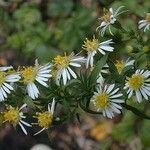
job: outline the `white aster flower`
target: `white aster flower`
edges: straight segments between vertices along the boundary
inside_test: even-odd
[[[37,111],[36,116],[33,117],[37,119],[37,123],[32,123],[38,125],[42,128],[42,129],[33,135],[36,135],[40,133],[45,130],[46,130],[51,126],[53,121],[53,117],[55,106],[55,99],[53,98],[52,104],[48,104],[48,111],[42,112],[38,112]]]
[[[73,67],[81,67],[81,63],[84,62],[85,62],[85,58],[80,56],[77,56],[72,53],[70,53],[72,54],[68,56],[64,55],[66,56],[61,56],[59,55],[54,58],[54,65],[56,77],[56,82],[59,86],[60,84],[61,79],[63,79],[63,84],[66,85],[67,81],[71,79],[71,75],[73,78],[77,78],[77,76],[75,72],[70,68]]]
[[[15,73],[9,74],[3,71],[0,71],[0,101],[2,101],[9,96],[7,95],[10,94],[13,89],[14,91],[14,89],[11,84],[11,83],[15,83],[15,82],[19,81],[20,77],[21,78],[18,73]],[[4,69],[4,67],[2,70],[8,70],[6,68]]]
[[[115,64],[115,65],[117,69],[119,74],[121,74],[124,68],[126,68],[128,66],[133,66],[135,61],[136,60],[130,60],[130,59],[129,57],[126,61],[122,60],[117,60]]]
[[[116,17],[117,17],[121,14],[127,11],[121,11],[120,13],[120,10],[125,6],[122,6],[120,7],[115,11],[111,8],[108,10],[104,9],[104,13],[102,17],[100,18],[98,18],[102,21],[100,25],[101,26],[98,26],[96,30],[100,29],[100,32],[101,36],[104,36],[106,29],[108,28],[111,35],[113,35],[113,34],[110,27],[112,27],[110,26],[116,22]]]
[[[27,106],[27,104],[23,104],[20,108],[15,108],[11,106],[7,106],[6,111],[3,112],[3,116],[4,120],[3,123],[7,122],[10,123],[15,127],[18,125],[20,126],[23,132],[27,135],[27,132],[23,125],[30,127],[31,127],[31,125],[21,119],[25,119],[27,117],[23,115],[22,109]]]
[[[98,112],[102,112],[104,117],[113,118],[115,113],[120,114],[121,112],[122,106],[120,106],[120,103],[124,103],[124,102],[121,98],[121,96],[124,94],[118,93],[119,89],[119,88],[114,89],[115,85],[116,84],[111,84],[113,85],[105,85],[104,88],[100,85],[97,89],[97,92],[94,92],[94,96],[91,99],[91,101],[94,105]]]
[[[146,17],[144,20],[141,20],[137,23],[139,24],[138,28],[140,29],[144,28],[144,32],[146,32],[146,30],[149,30],[150,22],[150,13],[148,13],[147,12]]]
[[[131,97],[134,93],[136,96],[137,102],[140,102],[138,103],[142,102],[142,96],[147,100],[148,100],[148,96],[150,96],[150,71],[146,70],[147,71],[141,70],[136,70],[136,72],[130,77],[131,78],[127,77],[127,81],[126,81],[124,89],[127,89],[128,98],[132,98]]]
[[[36,62],[34,67],[28,67],[24,68],[21,72],[21,75],[23,79],[23,82],[26,86],[27,84],[27,92],[29,96],[33,99],[39,98],[38,97],[40,93],[35,83],[36,81],[40,84],[46,87],[48,87],[47,83],[46,83],[48,80],[52,75],[50,74],[51,68],[50,70],[51,66],[49,63],[42,66],[39,66],[37,62]]]
[[[90,66],[93,67],[94,57],[98,50],[101,54],[105,55],[107,51],[108,52],[111,52],[115,49],[111,46],[109,45],[115,43],[111,41],[113,40],[111,39],[100,43],[94,36],[92,40],[87,39],[85,40],[83,45],[83,49],[87,51],[87,56],[88,54],[86,63],[86,67],[87,69],[89,65]]]

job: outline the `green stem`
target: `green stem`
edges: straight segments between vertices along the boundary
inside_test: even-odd
[[[138,116],[144,119],[146,119],[150,120],[150,116],[147,115],[136,108],[130,105],[124,103],[120,104],[125,108],[133,113]]]

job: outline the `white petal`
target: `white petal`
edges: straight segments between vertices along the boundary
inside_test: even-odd
[[[105,55],[106,54],[102,49],[98,49],[101,54]]]
[[[35,84],[33,83],[32,82],[31,86],[34,92],[35,98],[38,98],[39,91]]]
[[[6,93],[3,89],[2,86],[0,89],[4,97],[7,98],[7,94]]]
[[[35,84],[33,83],[31,83],[27,85],[27,91],[29,95],[32,99],[38,98],[39,91],[38,90]]]
[[[43,81],[38,79],[37,77],[36,80],[36,81],[40,83],[42,85],[46,87],[48,87],[48,85],[44,82]]]
[[[39,134],[45,130],[45,128],[42,128],[41,130],[34,134],[34,136],[38,135]]]
[[[42,77],[49,78],[53,75],[49,74],[38,73],[37,76]]]
[[[118,99],[112,99],[109,101],[113,102],[118,103],[124,103],[124,100]]]
[[[81,65],[76,63],[71,62],[69,63],[71,66],[80,67],[81,67]]]
[[[3,101],[4,99],[3,93],[2,92],[0,88],[0,101]]]
[[[119,90],[119,88],[116,89],[109,94],[110,96],[116,94]]]
[[[53,114],[54,113],[55,105],[55,101],[54,97],[52,102],[51,109],[51,113]]]
[[[100,46],[100,49],[104,49],[103,50],[112,52],[114,49],[113,47],[107,46]]]
[[[20,80],[22,78],[18,75],[20,74],[14,74],[6,76],[6,82],[16,82]]]
[[[137,100],[139,103],[142,102],[142,98],[141,94],[139,90],[136,91],[136,96]]]
[[[115,84],[113,84],[109,86],[106,92],[109,94],[113,89],[115,86]]]
[[[43,82],[48,81],[48,78],[43,77],[39,76],[35,78],[38,80],[43,81]]]
[[[115,98],[120,97],[124,94],[119,93],[121,94],[114,95],[109,98]]]
[[[26,130],[20,122],[19,123],[19,124],[23,132],[27,135],[27,131]]]
[[[110,102],[111,104],[112,105],[119,109],[121,109],[123,108],[119,105],[115,103]]]
[[[6,86],[2,85],[2,87],[8,94],[12,93],[10,91]]]
[[[32,125],[31,125],[26,122],[22,120],[20,120],[21,123],[29,127],[32,127]]]
[[[13,69],[13,67],[12,66],[9,66],[5,67],[0,67],[0,71],[7,71],[5,70]]]
[[[77,78],[77,77],[73,70],[69,67],[67,68],[70,73],[73,77],[73,78]]]
[[[66,72],[68,80],[70,80],[71,79],[69,71],[66,69]]]
[[[6,83],[2,83],[10,90],[13,90],[13,87],[10,85]]]
[[[63,84],[66,85],[67,81],[67,76],[66,69],[64,67],[62,75],[63,79]]]
[[[128,97],[128,98],[132,98],[131,97],[133,94],[133,90],[130,90]]]
[[[141,89],[140,91],[145,99],[148,100],[148,97],[145,92]]]
[[[114,106],[112,105],[110,106],[113,111],[119,114],[122,112]]]
[[[19,109],[20,110],[24,109],[23,108],[27,106],[27,104],[23,104]]]

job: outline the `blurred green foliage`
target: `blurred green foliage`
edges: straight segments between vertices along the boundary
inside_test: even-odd
[[[4,4],[7,4],[0,7],[0,36],[3,41],[2,42],[0,48],[1,51],[8,48],[13,50],[15,54],[19,53],[23,54],[25,58],[33,59],[38,58],[43,62],[47,62],[48,61],[57,54],[60,53],[72,51],[79,52],[82,46],[83,40],[87,35],[91,34],[92,26],[94,24],[95,18],[92,14],[94,10],[92,6],[88,7],[83,6],[79,3],[77,3],[72,0],[61,0],[43,1],[33,0],[28,2],[20,1],[10,1]]]

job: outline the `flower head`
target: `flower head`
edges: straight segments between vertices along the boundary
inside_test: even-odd
[[[98,40],[99,39],[96,39],[93,35],[93,39],[90,39],[92,40],[86,38],[86,40],[84,42],[83,46],[82,46],[85,51],[86,51],[88,56],[87,55],[86,68],[88,68],[89,64],[92,68],[93,67],[94,57],[98,50],[101,54],[105,55],[107,51],[108,52],[111,52],[115,49],[109,45],[113,43],[112,40],[112,39],[105,41],[100,43]]]
[[[136,70],[136,71],[131,77],[127,77],[127,79],[124,89],[127,89],[128,98],[132,98],[131,97],[134,93],[136,94],[136,98],[139,103],[142,101],[142,96],[147,100],[148,100],[148,96],[150,96],[150,71],[146,70],[147,71],[141,70]]]
[[[77,76],[73,70],[72,71],[71,66],[74,67],[81,67],[81,64],[79,63],[85,62],[85,58],[80,56],[75,56],[72,52],[71,55],[67,56],[65,53],[65,56],[61,56],[59,55],[55,57],[53,63],[54,61],[54,70],[56,75],[55,79],[56,77],[56,82],[59,86],[61,79],[63,79],[63,83],[64,85],[68,82],[67,81],[71,79],[71,75],[73,78],[77,78]]]
[[[146,30],[149,30],[150,22],[150,13],[147,13],[145,19],[144,20],[140,20],[138,23],[139,25],[139,29],[140,29],[144,28],[144,32],[146,32]]]
[[[102,21],[100,25],[100,26],[97,27],[97,29],[101,28],[100,29],[101,36],[104,36],[106,29],[108,28],[111,35],[113,35],[112,31],[111,30],[110,26],[116,22],[116,17],[125,12],[126,11],[121,11],[120,13],[120,10],[125,6],[123,6],[119,7],[115,12],[111,7],[109,10],[104,9],[104,12],[102,17],[100,18],[98,18]]]
[[[39,92],[39,91],[36,85],[35,84],[36,81],[40,84],[46,87],[49,86],[46,83],[51,76],[50,71],[52,70],[50,69],[51,65],[49,64],[45,64],[47,65],[40,66],[36,60],[35,66],[33,67],[27,67],[22,70],[21,69],[21,73],[22,79],[24,84],[27,85],[27,91],[29,96],[33,99],[38,98]]]
[[[63,56],[59,55],[54,58],[55,67],[56,65],[58,69],[60,69],[63,68],[61,69],[68,67],[69,66],[70,58],[71,57],[66,56],[66,53],[65,56]]]
[[[3,123],[7,122],[10,123],[15,127],[17,126],[15,125],[19,125],[25,134],[27,135],[27,132],[23,125],[25,125],[29,127],[30,127],[32,126],[21,119],[27,118],[23,115],[23,112],[21,110],[28,105],[25,104],[23,105],[19,108],[16,108],[11,106],[7,106],[6,110],[3,112],[3,116],[4,120]]]
[[[13,68],[11,67],[4,67],[0,68],[0,101],[2,101],[9,96],[7,95],[10,94],[13,89],[14,91],[13,85],[12,87],[12,83],[14,83],[20,80],[21,77],[20,76],[18,73],[14,73],[10,74],[6,72],[5,71],[11,69]],[[6,70],[4,71],[1,70]]]
[[[33,117],[37,119],[37,123],[33,123],[39,125],[42,129],[38,132],[33,135],[36,135],[47,129],[52,125],[53,117],[54,110],[55,106],[55,99],[53,99],[53,101],[51,105],[51,108],[49,103],[48,105],[48,111],[42,112],[38,112],[37,111],[36,116]]]
[[[136,60],[132,60],[128,59],[126,61],[122,60],[117,60],[115,64],[115,65],[117,69],[119,74],[121,74],[124,68],[128,66],[133,66],[133,65],[135,61]]]
[[[23,78],[23,82],[24,84],[28,84],[35,81],[36,76],[37,72],[37,68],[35,67],[30,67],[32,66],[28,67],[27,67],[22,70],[21,74]]]
[[[124,94],[118,93],[119,89],[120,88],[114,89],[115,85],[116,84],[111,84],[113,85],[105,85],[103,89],[103,86],[101,85],[97,88],[97,92],[94,92],[94,96],[91,99],[91,101],[94,105],[97,110],[98,111],[102,111],[103,115],[104,116],[110,118],[114,117],[114,113],[118,113],[118,114],[122,112],[119,110],[123,108],[120,105],[120,103],[124,103],[124,102],[121,98],[121,96]]]

